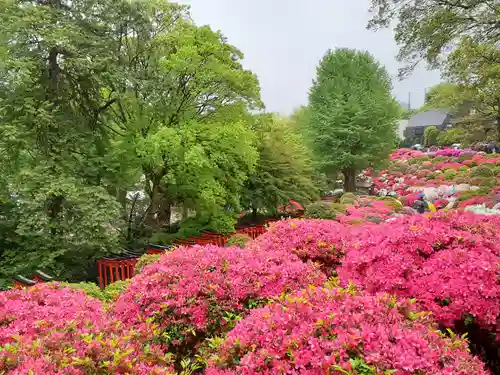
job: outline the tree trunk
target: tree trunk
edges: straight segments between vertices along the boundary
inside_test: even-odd
[[[151,190],[150,198],[151,200],[150,206],[147,215],[146,223],[151,229],[156,230],[166,226],[170,228],[171,206],[167,198],[163,193],[162,189],[159,185],[155,185]]]
[[[342,172],[344,176],[344,188],[345,192],[353,192],[353,194],[356,190],[356,170],[353,168],[347,168],[343,170],[342,171]]]
[[[497,111],[496,122],[497,133],[496,136],[497,136],[497,140],[500,144],[500,101],[499,103],[499,110]]]
[[[62,207],[65,199],[62,195],[52,195],[49,199],[49,208],[48,213],[50,226],[51,236],[55,236],[59,234],[61,230],[61,226],[59,220],[59,216],[62,211]]]
[[[256,208],[252,208],[252,221],[255,223],[257,220],[257,210]]]

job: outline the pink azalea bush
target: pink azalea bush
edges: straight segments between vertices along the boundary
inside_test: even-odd
[[[152,326],[145,327],[141,332],[124,329],[119,322],[109,318],[103,310],[100,302],[88,296],[81,291],[55,284],[39,284],[28,289],[7,291],[0,294],[0,374],[82,375],[89,374],[115,374],[144,375],[148,374],[167,375],[173,374],[171,355],[164,353],[158,345],[153,344],[145,346],[148,332],[153,330]]]
[[[247,309],[261,305],[271,298],[279,296],[309,285],[319,285],[325,281],[325,276],[310,263],[304,263],[298,258],[287,252],[282,251],[268,252],[253,248],[242,249],[237,247],[222,248],[210,246],[181,247],[161,256],[159,261],[143,268],[142,272],[134,278],[130,286],[117,301],[112,310],[113,316],[123,322],[125,327],[141,331],[150,323],[154,324],[156,332],[150,337],[153,341],[162,343],[165,349],[175,354],[177,359],[194,354],[205,338],[229,331],[237,320],[244,314]]]
[[[312,219],[310,220],[296,220],[280,221],[272,224],[267,232],[256,239],[249,247],[271,253],[278,251],[296,255],[305,262],[311,261],[320,264],[322,268],[330,270],[339,264],[344,255],[346,245],[355,232],[355,228],[350,228],[331,220],[327,220]]]
[[[458,150],[445,148],[434,152],[425,153],[407,149],[400,149],[391,155],[391,163],[388,169],[375,174],[371,169],[364,174],[373,176],[374,191],[378,194],[381,190],[394,191],[400,198],[412,195],[417,191],[426,188],[437,188],[465,184],[470,186],[489,188],[500,185],[499,170],[500,158],[491,155],[487,155],[470,150]],[[430,199],[431,201],[438,200],[440,210],[447,206],[441,203],[443,199],[458,198],[460,193],[458,191],[450,195],[439,196]],[[460,204],[460,209],[470,205],[477,204],[478,199]],[[493,200],[485,199],[486,206],[490,208],[500,200]],[[411,207],[411,199],[404,202]]]
[[[181,247],[147,262],[117,299],[106,305],[79,290],[56,283],[38,284],[28,289],[0,292],[0,374],[86,375],[91,374],[172,375],[186,364],[185,359],[205,362],[207,353],[213,354],[204,373],[209,375],[252,374],[343,374],[400,375],[441,374],[445,375],[487,374],[481,363],[466,352],[466,343],[452,334],[448,339],[436,327],[471,333],[471,351],[480,353],[490,368],[498,366],[498,354],[484,355],[485,348],[496,354],[500,344],[500,336],[494,338],[500,327],[500,217],[458,211],[396,217],[407,212],[390,199],[382,200],[358,196],[337,220],[290,220],[273,223],[265,234],[248,244],[245,248],[208,246]],[[494,187],[487,199],[493,199],[500,189]],[[215,352],[213,343],[224,342]],[[405,197],[406,202],[415,197],[413,192]],[[465,201],[476,196],[464,194]],[[379,224],[374,224],[373,217],[380,218]],[[343,284],[347,289],[332,288]],[[488,337],[478,339],[477,333]]]
[[[360,200],[359,203],[348,207],[345,215],[337,215],[339,222],[343,224],[363,224],[368,222],[375,223],[379,223],[386,220],[395,214],[395,208],[387,201],[379,201],[365,198]]]
[[[21,336],[26,340],[36,339],[41,333],[52,329],[57,330],[63,328],[68,321],[77,321],[80,325],[79,329],[86,330],[85,323],[93,321],[94,316],[102,315],[102,305],[98,300],[88,297],[85,293],[69,288],[63,288],[56,284],[38,284],[28,290],[11,290],[0,293],[0,346],[14,342],[14,336]]]
[[[365,295],[349,290],[318,288],[311,288],[288,297],[283,301],[253,311],[230,332],[207,368],[206,375],[303,374],[313,375],[334,374],[384,374],[407,375],[422,374],[445,375],[485,375],[489,373],[478,359],[470,355],[467,350],[467,343],[458,337],[447,338],[439,332],[428,314],[417,311],[411,301],[403,299],[399,301],[387,295]]]
[[[500,327],[500,285],[497,280],[500,275],[500,240],[499,235],[500,223],[498,219],[466,213],[448,213],[450,214],[418,215],[400,218],[394,222],[372,227],[361,240],[352,242],[341,267],[337,269],[339,277],[345,282],[352,280],[370,293],[387,292],[402,296],[416,298],[420,307],[433,313],[435,318],[446,327],[453,327],[455,322],[467,319],[490,331],[498,332]]]

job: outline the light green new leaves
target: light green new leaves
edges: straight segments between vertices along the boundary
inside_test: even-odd
[[[387,72],[369,53],[345,49],[339,49],[334,51],[328,51],[317,68],[317,77],[310,91],[309,100],[310,117],[306,131],[315,152],[318,165],[326,173],[348,169],[360,170],[372,164],[376,165],[385,159],[395,143],[395,125],[400,113],[400,108],[391,95],[391,82]]]
[[[137,154],[147,168],[164,175],[161,182],[165,187],[166,193],[173,202],[181,202],[204,213],[216,213],[227,205],[231,205],[234,209],[238,208],[241,189],[249,173],[253,171],[258,156],[254,145],[255,141],[253,133],[249,131],[244,123],[221,124],[217,123],[201,123],[191,122],[175,128],[160,127],[157,132],[150,134],[143,140],[138,141],[137,148]]]
[[[245,190],[243,196],[243,204],[248,209],[274,211],[278,206],[285,205],[292,199],[305,204],[314,198],[317,194],[317,189],[314,184],[314,171],[310,157],[303,141],[289,119],[278,119],[272,116],[258,116],[254,126],[258,139],[259,160],[255,172],[251,174],[245,185]]]
[[[403,75],[410,72],[419,61],[424,59],[433,67],[439,66],[446,57],[448,52],[456,47],[456,43],[461,37],[470,36],[477,42],[492,43],[500,39],[500,5],[497,0],[412,0],[408,1],[394,0],[371,0],[371,10],[373,17],[368,26],[370,28],[388,27],[392,25],[392,21],[397,20],[395,31],[395,37],[400,48],[399,59],[408,63],[407,67],[401,71]]]
[[[444,82],[430,88],[427,93],[425,104],[420,109],[420,111],[424,111],[442,109],[457,113],[468,101],[472,99],[472,93],[464,87],[452,83]]]

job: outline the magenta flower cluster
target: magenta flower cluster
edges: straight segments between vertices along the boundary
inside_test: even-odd
[[[310,285],[319,285],[326,281],[324,274],[310,263],[303,263],[299,258],[288,252],[280,251],[263,251],[258,248],[252,249],[243,249],[236,247],[221,248],[216,246],[182,247],[162,256],[158,262],[145,267],[139,275],[135,277],[129,288],[118,300],[113,308],[114,316],[126,326],[141,331],[145,325],[152,323],[156,325],[156,333],[151,339],[160,339],[165,348],[179,357],[194,354],[204,338],[230,331],[235,322],[243,317],[246,310],[264,304],[270,299]]]
[[[406,299],[398,301],[387,295],[364,295],[348,289],[309,288],[286,298],[282,301],[251,312],[249,316],[230,332],[207,368],[206,375],[304,374],[310,375],[339,374],[409,375],[418,374],[449,375],[488,375],[479,359],[471,357],[467,351],[467,344],[458,337],[446,338],[438,332],[434,323],[426,313],[421,313]]]
[[[173,375],[171,355],[163,353],[158,345],[144,346],[148,337],[148,332],[152,327],[145,327],[142,332],[130,330],[123,327],[105,312],[99,301],[87,296],[83,292],[66,287],[62,287],[56,284],[39,284],[29,289],[8,291],[0,294],[0,374],[51,375],[120,374],[141,375],[153,374],[160,375]]]
[[[402,201],[410,207],[415,198],[415,191],[427,188],[442,188],[448,186],[452,189],[458,185],[470,185],[476,187],[487,187],[488,193],[475,192],[474,198],[465,200],[459,204],[457,208],[462,209],[470,205],[483,204],[490,208],[500,201],[499,174],[500,158],[469,150],[442,149],[435,152],[425,152],[406,149],[399,149],[391,156],[392,162],[388,169],[373,177],[374,189],[376,193],[384,190],[396,192],[399,197],[403,197]],[[453,199],[461,198],[461,193],[457,189],[455,193],[436,198],[438,205],[438,209],[446,207]],[[483,168],[487,173],[483,175],[474,170],[478,167]],[[363,173],[368,176],[374,175],[373,171],[368,170]]]
[[[249,248],[263,250],[268,253],[278,252],[291,253],[298,256],[302,261],[307,262],[311,261],[316,263],[326,271],[334,269],[341,261],[352,236],[355,236],[360,230],[355,227],[346,226],[334,221],[317,219],[307,220],[297,220],[279,221],[272,224],[268,231],[250,244]]]
[[[360,240],[352,242],[341,267],[337,271],[343,282],[353,281],[369,292],[386,292],[416,299],[423,310],[431,311],[436,319],[446,327],[453,327],[456,321],[466,320],[494,332],[500,331],[500,237],[498,231],[500,221],[492,217],[479,216],[471,213],[440,213],[435,215],[419,215],[402,217],[395,222],[371,227]]]
[[[105,305],[79,291],[53,283],[0,293],[0,374],[84,375],[88,374],[159,375],[202,373],[209,375],[254,374],[329,374],[414,375],[418,374],[459,375],[488,375],[481,360],[467,352],[467,342],[449,332],[446,336],[437,328],[473,325],[491,333],[500,332],[500,218],[470,213],[451,212],[397,217],[391,223],[348,225],[328,220],[288,220],[272,224],[268,232],[250,243],[246,248],[207,246],[181,247],[162,255],[158,262],[145,266],[115,302]],[[366,206],[361,199],[353,209],[386,210],[385,205]]]

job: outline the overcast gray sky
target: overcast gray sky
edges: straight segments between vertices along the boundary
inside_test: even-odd
[[[307,103],[308,90],[315,75],[315,69],[320,59],[328,48],[344,47],[367,50],[383,63],[393,77],[394,94],[399,101],[408,102],[408,93],[411,92],[411,108],[419,107],[423,102],[425,89],[440,81],[440,73],[435,71],[430,72],[421,67],[409,78],[400,82],[396,77],[399,65],[395,58],[398,50],[391,30],[384,30],[376,32],[366,30],[366,24],[370,17],[368,12],[369,4],[368,0],[182,0],[178,1],[190,5],[193,19],[199,25],[209,25],[216,30],[221,30],[231,43],[240,49],[245,54],[244,65],[258,76],[262,90],[262,96],[267,110],[287,114],[300,105]]]

